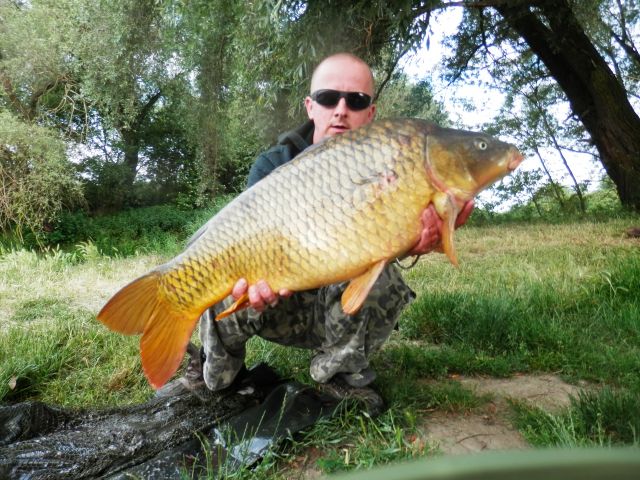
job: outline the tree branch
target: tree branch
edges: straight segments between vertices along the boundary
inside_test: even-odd
[[[384,70],[386,74],[384,80],[380,84],[374,96],[373,101],[376,101],[388,82],[390,81],[392,75],[395,70],[397,65],[402,57],[411,49],[410,44],[407,44],[400,53],[394,60],[390,66]]]
[[[461,0],[459,1],[442,2],[439,6],[433,7],[433,9],[442,9],[450,7],[480,8],[492,7],[496,7],[506,5],[513,2],[513,0]],[[536,3],[536,1],[532,1],[528,3],[532,5]]]
[[[162,95],[162,91],[160,88],[154,95],[147,100],[138,114],[136,118],[136,125],[139,126],[143,123],[149,113],[150,110],[161,97]]]

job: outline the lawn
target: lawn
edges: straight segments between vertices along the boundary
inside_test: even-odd
[[[640,224],[638,215],[601,221],[579,220],[551,223],[509,223],[501,225],[465,226],[455,234],[460,267],[456,270],[442,254],[424,255],[415,267],[403,273],[419,297],[402,315],[397,332],[371,362],[379,375],[375,383],[390,408],[374,420],[352,407],[332,420],[323,421],[267,457],[256,471],[246,473],[247,478],[289,478],[303,465],[325,473],[438,454],[438,446],[421,440],[420,427],[433,414],[463,415],[485,408],[491,397],[476,394],[455,380],[458,376],[504,378],[520,375],[554,374],[570,384],[589,386],[567,407],[551,414],[527,403],[512,402],[510,420],[531,446],[581,446],[640,445],[640,293],[640,239],[627,237],[626,229]],[[69,251],[53,250],[44,255],[22,250],[4,250],[0,257],[0,402],[9,403],[31,399],[69,406],[95,407],[141,402],[153,395],[141,372],[137,338],[111,333],[94,319],[98,310],[119,287],[176,254],[182,239],[159,253],[140,252],[127,256],[106,256],[91,242],[82,242]],[[267,361],[284,375],[307,383],[310,352],[277,346],[255,338],[249,343],[249,362]]]

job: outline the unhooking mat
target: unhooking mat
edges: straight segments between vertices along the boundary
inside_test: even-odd
[[[293,381],[283,381],[267,366],[262,364],[249,371],[246,377],[225,391],[213,393],[205,389],[168,398],[154,398],[143,404],[97,411],[63,409],[38,402],[29,402],[0,407],[0,479],[12,479],[159,478],[168,479],[197,478],[222,468],[226,470],[250,465],[263,456],[267,450],[282,439],[311,425],[322,417],[331,415],[335,410],[337,402],[312,388]]]

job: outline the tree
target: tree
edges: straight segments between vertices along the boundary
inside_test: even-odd
[[[63,208],[81,204],[83,197],[80,183],[75,177],[71,166],[67,160],[64,142],[48,129],[24,122],[7,112],[0,112],[0,231],[14,230],[20,238],[24,231],[31,231],[37,236],[52,223]]]
[[[178,75],[170,67],[170,49],[163,41],[162,31],[163,25],[162,11],[153,0],[138,1],[122,0],[117,2],[84,2],[68,14],[73,18],[72,33],[74,40],[74,46],[72,51],[74,71],[82,88],[83,97],[98,111],[98,120],[106,130],[116,130],[118,135],[113,145],[121,154],[118,163],[119,178],[115,178],[112,202],[116,207],[129,203],[133,185],[140,167],[140,153],[153,110],[163,98],[163,90]]]
[[[443,105],[435,100],[430,83],[426,80],[412,81],[403,73],[396,73],[386,85],[377,102],[377,114],[383,117],[409,117],[426,119],[445,126],[450,123],[447,113]]]
[[[37,3],[3,2],[0,6],[0,75],[0,231],[6,232],[12,230],[20,237],[26,231],[32,232],[37,236],[53,222],[63,209],[83,204],[82,188],[67,157],[64,137],[50,126],[50,115],[76,116],[83,108],[82,103],[74,104],[78,88],[65,55],[70,44],[68,17],[58,9],[48,10],[54,2],[45,1]],[[52,104],[51,110],[42,108],[45,103]],[[62,1],[62,7],[69,6],[72,2]]]
[[[578,15],[586,15],[585,10],[591,9],[591,19],[595,14],[605,19],[606,1],[575,2],[570,0],[496,1],[475,0],[454,3],[468,7],[463,28],[457,36],[458,46],[456,61],[458,72],[470,65],[476,56],[483,54],[508,90],[508,78],[513,75],[512,59],[530,59],[532,53],[544,66],[546,71],[558,84],[566,96],[573,114],[582,124],[590,137],[608,174],[615,184],[622,204],[640,210],[640,118],[629,101],[638,81],[627,75],[624,79],[622,68],[616,69],[620,76],[613,72],[598,49],[598,43],[589,36]],[[630,65],[628,72],[638,68],[640,60],[627,27],[616,33],[622,50],[614,56],[625,59]],[[637,7],[624,7],[620,0],[620,17],[638,24]],[[615,33],[614,28],[599,21],[599,28],[606,28]],[[498,12],[502,17],[497,17],[493,12]]]

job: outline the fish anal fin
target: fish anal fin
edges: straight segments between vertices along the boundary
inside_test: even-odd
[[[453,239],[453,234],[455,230],[455,223],[460,210],[458,203],[452,194],[444,193],[439,193],[435,195],[433,200],[434,206],[443,223],[441,233],[442,249],[454,266],[458,267],[458,262]]]
[[[198,313],[191,315],[171,309],[167,303],[159,305],[151,319],[146,326],[140,341],[140,349],[143,368],[145,375],[154,389],[162,387],[178,369],[186,351],[190,338],[200,316]]]
[[[217,315],[215,319],[220,320],[240,310],[249,306],[249,296],[247,292],[240,297],[229,307]]]
[[[97,315],[98,320],[112,330],[125,334],[139,334],[143,332],[147,321],[152,315],[158,303],[159,273],[154,271],[135,280],[124,287],[113,296]]]
[[[346,314],[353,315],[360,309],[375,282],[379,276],[387,262],[387,259],[383,259],[372,266],[365,272],[351,281],[343,293],[341,301],[343,310]]]

